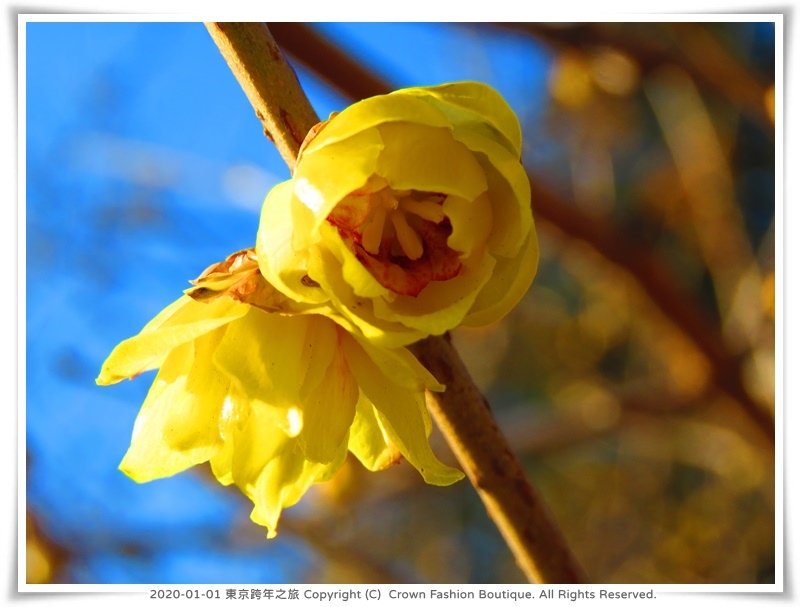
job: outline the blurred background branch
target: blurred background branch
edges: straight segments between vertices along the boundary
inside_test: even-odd
[[[709,30],[707,25],[696,23],[638,23],[635,28],[623,23],[549,24],[521,23],[502,23],[495,26],[525,32],[558,52],[573,51],[590,52],[601,47],[611,47],[623,53],[633,61],[644,77],[666,65],[673,65],[681,69],[706,90],[723,97],[732,105],[743,109],[768,128],[772,126],[773,119],[764,102],[772,86],[734,57],[729,51]]]

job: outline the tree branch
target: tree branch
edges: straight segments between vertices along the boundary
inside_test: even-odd
[[[307,132],[319,120],[302,90],[293,69],[284,59],[281,51],[273,39],[265,23],[226,23],[214,22],[206,24],[208,31],[246,95],[263,127],[265,136],[272,140],[289,168],[293,170],[298,152]]]
[[[546,512],[543,504],[526,479],[520,463],[512,453],[494,421],[485,398],[481,395],[452,346],[442,338],[425,339],[414,347],[417,356],[448,387],[444,394],[427,394],[428,403],[445,437],[475,486],[491,517],[502,533],[523,571],[531,582],[556,583],[576,583],[582,581],[582,574],[560,531]],[[265,24],[245,23],[210,23],[207,27],[266,129],[271,134],[288,164],[293,168],[296,154],[307,131],[313,127],[317,119],[291,69],[287,66]]]
[[[447,389],[442,393],[426,393],[427,403],[438,425],[482,500],[490,516],[499,529],[528,579],[532,581],[555,584],[580,583],[584,575],[557,525],[540,497],[527,480],[523,468],[496,424],[488,402],[475,385],[457,352],[445,337],[430,337],[410,347],[416,356]]]

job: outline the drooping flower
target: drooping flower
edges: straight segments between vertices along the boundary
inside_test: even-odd
[[[275,535],[281,510],[296,503],[312,484],[329,479],[343,462],[348,449],[370,470],[383,469],[402,455],[416,467],[429,484],[448,485],[464,475],[438,461],[427,442],[431,427],[423,396],[425,389],[444,389],[407,350],[378,348],[349,332],[313,306],[297,304],[273,289],[259,273],[253,250],[242,251],[209,268],[183,296],[163,310],[135,336],[120,343],[104,363],[97,384],[111,384],[153,368],[160,368],[135,422],[131,444],[119,467],[138,483],[169,476],[208,460],[217,479],[225,485],[234,483],[254,502],[252,520],[267,527],[270,538]]]
[[[290,298],[310,304],[327,303],[373,343],[390,346],[405,345],[430,334],[440,334],[460,324],[477,326],[494,322],[508,313],[529,288],[538,264],[538,246],[531,213],[529,181],[521,164],[521,128],[512,110],[495,90],[479,82],[462,82],[433,87],[409,88],[357,102],[312,131],[301,150],[292,179],[274,187],[264,202],[256,247],[260,268],[269,281]]]

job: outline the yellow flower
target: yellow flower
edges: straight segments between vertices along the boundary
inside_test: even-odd
[[[256,248],[262,274],[284,294],[297,301],[312,304],[327,302],[369,340],[387,346],[405,345],[430,334],[440,334],[460,324],[481,325],[494,322],[509,312],[529,288],[538,264],[538,246],[531,213],[529,181],[520,162],[521,130],[516,116],[496,90],[477,82],[462,82],[427,88],[411,88],[357,102],[311,132],[300,153],[293,178],[273,188],[263,206]]]
[[[296,503],[313,483],[327,480],[340,467],[349,449],[370,471],[386,467],[402,455],[417,468],[427,482],[446,486],[464,475],[440,462],[427,444],[431,427],[423,396],[425,388],[441,391],[442,387],[406,349],[380,349],[353,335],[311,306],[298,305],[278,293],[261,277],[252,250],[240,252],[208,269],[186,294],[163,310],[135,336],[120,343],[105,361],[96,383],[106,386],[153,368],[160,368],[135,423],[131,444],[119,468],[139,483],[168,476],[208,460],[215,477],[223,484],[235,483],[255,504],[251,518],[268,529],[268,536],[274,537],[281,510]]]

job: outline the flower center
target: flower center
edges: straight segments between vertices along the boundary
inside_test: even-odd
[[[326,219],[337,227],[340,235],[363,264],[382,285],[398,294],[416,296],[430,281],[451,279],[462,270],[458,253],[449,248],[446,241],[452,230],[450,223],[443,210],[443,203],[446,197],[442,194],[412,190],[392,190],[382,179],[373,179],[363,188],[354,192],[341,201]]]

